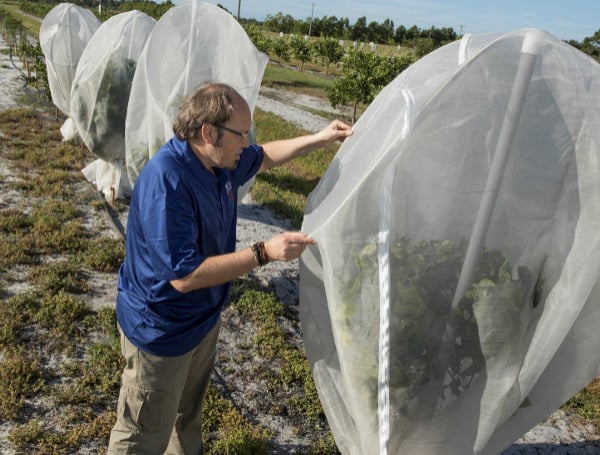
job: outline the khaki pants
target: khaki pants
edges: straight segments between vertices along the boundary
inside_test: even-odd
[[[216,346],[220,325],[220,321],[196,348],[182,356],[174,357],[160,357],[143,352],[130,343],[119,327],[121,335],[121,347],[126,363],[122,376],[120,393],[117,410],[117,421],[111,432],[108,450],[108,455],[121,454],[156,455],[160,454],[179,455],[198,455],[203,453],[201,426],[202,402],[207,391],[216,355]]]

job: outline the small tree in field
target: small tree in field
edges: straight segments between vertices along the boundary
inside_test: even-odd
[[[301,64],[300,71],[302,71],[304,63],[310,61],[312,58],[312,49],[307,40],[297,34],[291,38],[290,42],[290,46],[292,53],[293,57],[300,60]]]
[[[352,123],[356,121],[357,108],[360,103],[369,104],[385,86],[389,84],[392,80],[412,63],[411,59],[404,57],[389,57],[379,56],[375,53],[352,49],[343,61],[342,77],[336,80],[328,92],[328,98],[333,107],[340,105],[353,105]]]
[[[437,48],[436,47],[434,40],[430,38],[416,38],[413,43],[414,51],[418,58],[420,58],[428,54]]]
[[[340,45],[338,40],[328,37],[320,37],[315,44],[315,50],[317,55],[320,56],[326,68],[326,74],[328,74],[329,69],[329,65],[338,63],[343,58],[344,54],[344,48]]]
[[[279,37],[273,41],[272,50],[274,54],[278,57],[279,61],[278,63],[281,64],[281,60],[289,61],[290,53],[290,47],[287,40],[283,37]]]

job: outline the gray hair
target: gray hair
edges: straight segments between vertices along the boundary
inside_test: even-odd
[[[203,124],[210,124],[217,125],[225,123],[232,118],[236,108],[246,101],[242,97],[234,88],[226,84],[209,82],[202,85],[195,89],[194,92],[187,96],[180,107],[179,113],[173,125],[173,130],[178,139],[183,140],[187,140],[200,138],[200,131]]]

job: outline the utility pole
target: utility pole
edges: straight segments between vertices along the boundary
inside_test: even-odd
[[[237,17],[238,23],[240,20],[240,14],[241,4],[241,0],[238,0],[238,4]]]
[[[463,30],[465,26],[466,25],[459,25],[460,33],[459,31],[460,36],[463,36]]]
[[[309,24],[308,38],[309,37],[310,39],[311,33],[312,24],[314,12],[314,7],[315,3],[313,2],[310,4],[312,5],[311,10],[311,16]]]

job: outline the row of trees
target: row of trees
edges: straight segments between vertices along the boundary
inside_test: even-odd
[[[262,25],[266,30],[279,33],[318,36],[326,36],[341,39],[361,42],[372,42],[380,44],[388,44],[407,45],[418,39],[431,39],[436,46],[457,39],[457,34],[452,27],[440,28],[421,29],[414,25],[407,29],[403,24],[396,28],[392,19],[386,19],[381,23],[375,21],[367,22],[366,16],[358,18],[354,24],[350,24],[348,18],[338,18],[334,16],[325,16],[321,18],[309,18],[305,20],[298,20],[289,15],[279,12],[274,15],[268,15]]]
[[[318,60],[328,74],[330,66],[340,64],[342,74],[335,78],[327,94],[332,106],[349,105],[353,108],[352,122],[355,121],[359,104],[369,104],[384,86],[390,83],[394,78],[416,60],[417,56],[411,53],[406,56],[392,56],[380,55],[372,51],[370,47],[363,48],[358,45],[344,46],[340,40],[334,38],[322,36],[310,40],[300,35],[284,35],[277,38],[271,38],[254,25],[247,25],[246,30],[250,38],[258,49],[277,58],[280,64],[282,60],[289,61],[292,57],[300,62],[300,72],[306,62]]]
[[[258,50],[269,55],[275,56],[280,64],[284,61],[290,61],[291,57],[301,62],[300,71],[302,71],[305,63],[318,60],[325,66],[327,74],[331,64],[336,64],[341,61],[345,53],[343,45],[336,39],[327,37],[321,37],[309,40],[302,36],[293,34],[288,36],[283,35],[278,38],[272,38],[265,34],[255,26],[248,24],[245,28],[248,35]]]
[[[157,20],[174,5],[170,0],[160,3],[156,3],[152,1],[126,1],[104,0],[75,0],[69,2],[88,9],[94,13],[102,22],[116,14],[133,10],[137,10],[145,13]],[[39,2],[29,1],[20,4],[20,9],[25,12],[35,15],[41,18],[45,17],[48,12],[61,2]]]
[[[339,39],[382,44],[393,44],[412,47],[432,47],[432,50],[442,45],[455,40],[460,37],[451,26],[439,28],[433,26],[428,29],[421,29],[414,25],[407,29],[403,24],[395,28],[393,20],[385,19],[382,24],[374,21],[368,23],[365,16],[358,18],[354,24],[350,24],[348,18],[338,18],[334,16],[325,16],[321,18],[308,18],[304,20],[295,19],[290,15],[279,12],[273,15],[268,15],[263,23],[253,22],[266,30],[279,33],[317,36],[326,36]],[[568,39],[567,43],[600,61],[600,29],[591,36],[585,38],[580,42]]]

